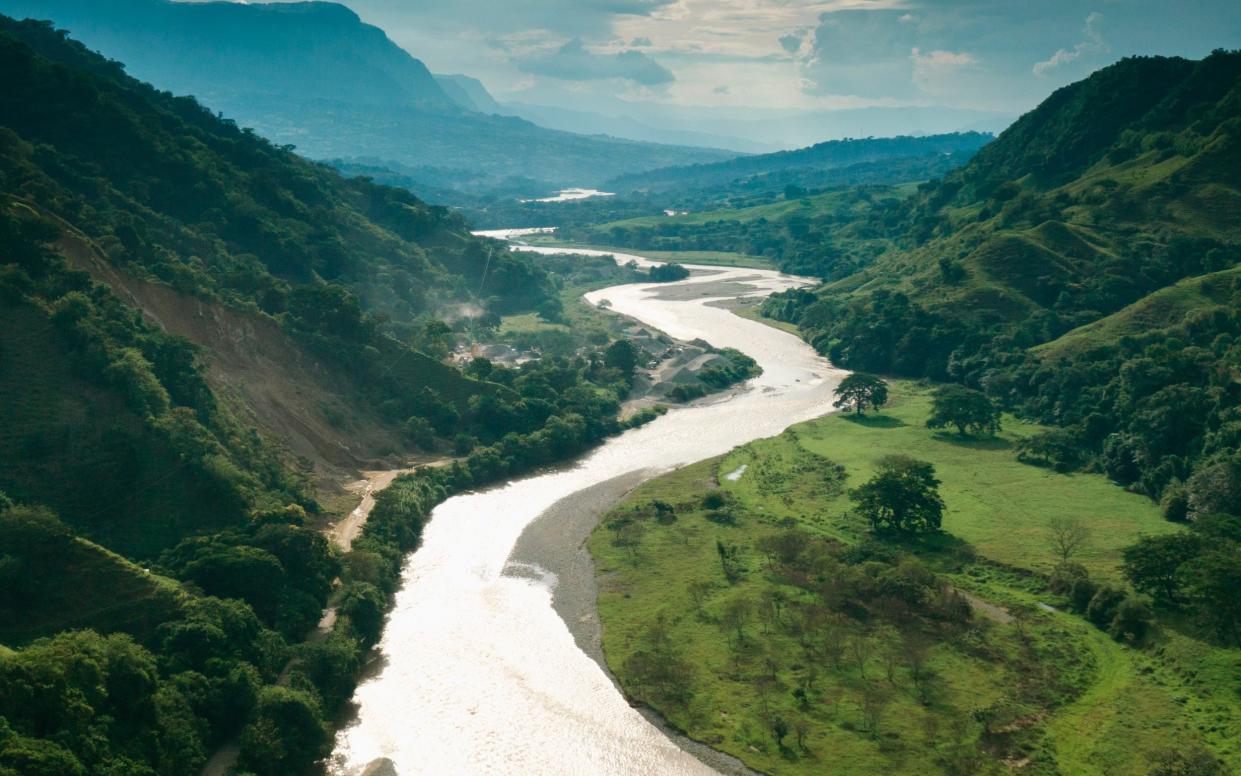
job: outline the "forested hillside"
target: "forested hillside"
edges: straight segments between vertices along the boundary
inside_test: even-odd
[[[621,429],[617,406],[632,384],[633,364],[608,355],[606,338],[579,358],[547,358],[513,370],[481,360],[466,373],[442,362],[453,333],[436,315],[469,313],[481,331],[499,324],[500,314],[530,311],[556,321],[562,313],[559,283],[529,259],[470,235],[459,219],[402,191],[342,176],[221,119],[194,100],[157,91],[45,24],[0,20],[0,276],[0,774],[193,773],[224,742],[238,742],[243,771],[271,775],[303,772],[327,750],[330,722],[348,697],[366,649],[377,640],[388,595],[430,509],[449,492],[560,460]],[[350,553],[331,547],[315,525],[324,478],[379,460],[449,456],[461,460],[386,493]],[[315,632],[330,596],[337,616]]]
[[[790,184],[805,186],[821,185],[831,178],[829,171],[887,160],[959,155],[968,158],[991,139],[990,135],[973,132],[919,137],[869,138],[828,141],[801,149],[741,157],[726,161],[668,168],[621,176],[609,182],[608,187],[616,191],[698,189],[749,184],[754,187],[766,184],[779,187]]]
[[[1056,93],[979,152],[967,166],[920,188],[915,198],[889,204],[879,219],[894,242],[869,265],[814,292],[799,292],[769,302],[769,313],[800,324],[816,346],[844,367],[959,381],[985,389],[1008,404],[1066,428],[1067,446],[1080,449],[1117,480],[1156,498],[1217,460],[1234,460],[1241,438],[1236,413],[1241,400],[1236,340],[1241,328],[1234,268],[1241,259],[1241,53],[1218,52],[1200,62],[1165,58],[1128,58]],[[1229,502],[1235,512],[1238,487],[1234,478]]]

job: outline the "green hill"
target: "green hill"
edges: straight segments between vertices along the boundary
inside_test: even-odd
[[[970,132],[930,136],[833,140],[794,150],[747,156],[725,161],[667,168],[621,176],[608,183],[609,187],[618,191],[649,190],[703,189],[737,184],[778,188],[791,184],[805,186],[823,183],[816,176],[860,165],[894,160],[944,156],[957,156],[967,159],[992,139],[990,135]]]
[[[798,292],[770,302],[770,313],[800,323],[815,345],[845,367],[961,381],[981,387],[1046,421],[1069,425],[1113,477],[1157,497],[1169,483],[1190,477],[1196,462],[1237,450],[1231,417],[1238,400],[1226,364],[1236,357],[1229,343],[1240,331],[1230,274],[1215,276],[1241,262],[1241,53],[1218,52],[1200,62],[1165,58],[1128,58],[1056,93],[978,153],[968,165],[920,188],[917,195],[882,214],[893,243],[869,265],[812,293]],[[1193,359],[1194,367],[1135,383],[1121,374],[1172,357]],[[1061,359],[1091,343],[1091,358]],[[1143,316],[1156,316],[1154,328],[1136,323]],[[1027,350],[1062,337],[1061,344]],[[1180,415],[1155,421],[1160,412]]]
[[[0,19],[0,305],[0,643],[0,774],[193,773],[230,741],[239,748],[238,769],[257,774],[306,773],[330,748],[330,730],[382,628],[384,610],[431,508],[451,492],[561,461],[655,413],[620,422],[619,408],[635,377],[609,348],[609,335],[514,369],[478,358],[464,372],[446,363],[457,336],[441,318],[452,316],[483,338],[508,314],[563,318],[562,287],[576,278],[618,283],[634,276],[611,262],[542,261],[470,235],[459,216],[367,179],[347,179],[228,122],[195,101],[155,90],[46,24]],[[362,533],[344,553],[324,537],[322,505],[363,468],[396,468],[449,455],[460,459],[401,480],[382,494]]]

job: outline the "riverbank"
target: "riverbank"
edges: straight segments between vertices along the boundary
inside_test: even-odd
[[[598,581],[594,562],[586,545],[601,516],[639,485],[658,472],[639,471],[610,480],[577,492],[554,504],[523,532],[509,560],[508,573],[516,575],[529,574],[532,570],[552,576],[552,606],[564,622],[578,647],[608,675],[619,694],[627,694],[608,666],[603,651],[603,636],[597,608]],[[685,735],[650,706],[637,705],[638,711],[678,746],[720,774],[727,776],[752,776],[756,772],[734,757],[714,749]]]
[[[1233,768],[1241,761],[1241,736],[1221,722],[1241,715],[1234,689],[1241,652],[1200,641],[1175,621],[1167,624],[1144,649],[1121,644],[1077,614],[1046,588],[1046,574],[1057,562],[1048,522],[1052,516],[1081,519],[1092,531],[1075,558],[1098,580],[1119,584],[1120,549],[1141,535],[1181,530],[1161,517],[1156,506],[1092,473],[1062,474],[1018,462],[1014,443],[1041,429],[1007,416],[999,437],[967,440],[926,428],[929,389],[894,380],[892,405],[876,415],[825,417],[643,484],[605,515],[588,544],[600,572],[599,612],[607,661],[631,696],[659,695],[642,665],[626,663],[636,651],[652,649],[651,628],[662,615],[673,655],[695,668],[686,705],[672,697],[661,706],[679,726],[765,771],[794,774],[983,772],[1010,766],[1078,774],[1145,773],[1158,751],[1206,747]],[[947,507],[943,533],[923,541],[874,543],[852,510],[848,491],[869,479],[876,458],[897,452],[933,463]],[[944,586],[907,615],[891,601],[868,598],[866,578],[924,584],[913,562],[936,574]],[[812,545],[835,557],[832,588],[797,583],[808,578],[801,549]],[[955,592],[962,594],[974,617],[957,623],[926,617],[924,609]],[[843,467],[839,483],[824,479],[835,463]],[[792,528],[796,542],[776,544]],[[671,514],[654,509],[656,501],[672,506]]]
[[[607,299],[612,310],[682,340],[707,339],[712,345],[758,355],[763,374],[723,401],[697,403],[671,411],[594,449],[572,466],[452,497],[437,506],[423,530],[420,549],[406,560],[400,586],[378,650],[380,671],[357,687],[357,721],[338,733],[333,769],[341,773],[355,773],[384,758],[399,772],[553,772],[697,774],[710,771],[629,706],[601,666],[583,651],[552,603],[553,596],[543,576],[509,563],[525,529],[567,496],[646,470],[665,470],[725,452],[740,443],[778,433],[787,425],[823,413],[839,373],[797,338],[704,303],[711,297],[663,300],[649,284],[613,287],[587,295],[592,304]],[[808,282],[767,271],[712,268],[716,275],[681,282],[744,280],[738,293],[757,296]],[[617,496],[608,486],[590,495],[604,502]],[[564,509],[588,512],[571,502]],[[401,721],[419,719],[413,729]]]

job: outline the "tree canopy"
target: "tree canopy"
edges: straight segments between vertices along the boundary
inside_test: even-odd
[[[834,394],[837,398],[833,406],[847,411],[851,408],[860,415],[868,407],[878,410],[888,401],[888,384],[879,377],[864,373],[856,372],[847,376],[834,390]]]
[[[956,385],[950,385],[939,389],[934,394],[931,415],[926,423],[929,428],[939,428],[955,426],[962,437],[968,434],[993,434],[1000,429],[1000,412],[983,392]]]
[[[905,456],[896,455],[883,458],[877,464],[877,473],[867,482],[850,492],[859,512],[868,520],[873,531],[905,533],[940,530],[945,504],[938,491],[939,482],[932,464]]]

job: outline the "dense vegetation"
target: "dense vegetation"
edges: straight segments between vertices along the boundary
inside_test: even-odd
[[[0,446],[0,773],[193,773],[224,743],[237,742],[242,773],[303,773],[328,750],[331,722],[349,695],[367,649],[376,642],[401,563],[434,505],[454,491],[563,459],[655,413],[617,419],[638,365],[629,344],[607,333],[511,368],[479,358],[458,370],[442,362],[457,339],[492,334],[506,314],[565,320],[566,285],[634,281],[639,274],[606,259],[538,261],[469,235],[460,220],[399,190],[340,176],[214,116],[195,101],[156,91],[43,24],[0,19],[0,66],[13,81],[0,98]],[[363,536],[342,553],[313,524],[321,506],[311,469],[256,425],[268,407],[248,403],[230,384],[219,353],[167,332],[166,322],[142,305],[156,289],[187,317],[227,323],[229,340],[271,329],[298,347],[246,354],[308,362],[347,398],[372,404],[406,451],[459,457],[453,465],[405,477],[380,497]],[[262,378],[278,381],[289,364],[265,364]],[[315,627],[328,609],[338,614],[331,629]],[[455,330],[434,316],[458,310]]]
[[[816,347],[844,367],[959,382],[985,391],[1005,405],[1066,429],[1056,447],[1155,499],[1193,476],[1194,469],[1232,458],[1241,444],[1234,416],[1241,400],[1236,381],[1239,289],[1235,267],[1241,256],[1241,54],[1218,52],[1199,62],[1159,58],[1127,59],[1055,94],[989,145],[962,169],[921,187],[915,197],[871,213],[869,224],[888,224],[869,265],[841,276],[817,292],[797,291],[768,303],[769,314],[799,324]]]
[[[893,244],[885,220],[913,190],[909,187],[861,186],[811,194],[801,189],[790,189],[774,197],[775,201],[734,209],[667,215],[663,213],[589,226],[574,226],[557,230],[561,236],[589,243],[613,245],[643,250],[682,251],[723,251],[772,258],[783,271],[828,279],[842,277],[868,265]]]
[[[1223,586],[1202,587],[1198,570],[1235,559],[1235,519],[1203,521],[1188,532],[1162,520],[1155,506],[1093,474],[1059,474],[1018,461],[1019,443],[1050,431],[1008,415],[996,435],[967,437],[927,428],[934,391],[903,381],[891,381],[892,400],[879,415],[844,414],[819,419],[646,484],[606,516],[588,545],[598,563],[605,658],[630,696],[659,710],[674,726],[769,773],[1007,773],[1018,762],[1027,773],[1224,774],[1239,763],[1237,679],[1241,653],[1182,615],[1153,617],[1150,600],[1124,586],[1126,576],[1141,580],[1137,590],[1162,596],[1170,566],[1186,565],[1170,589],[1185,604],[1222,594]],[[870,496],[897,493],[915,479],[918,492],[942,499],[942,531],[898,532],[867,519]],[[1124,548],[1144,534],[1141,553]]]

